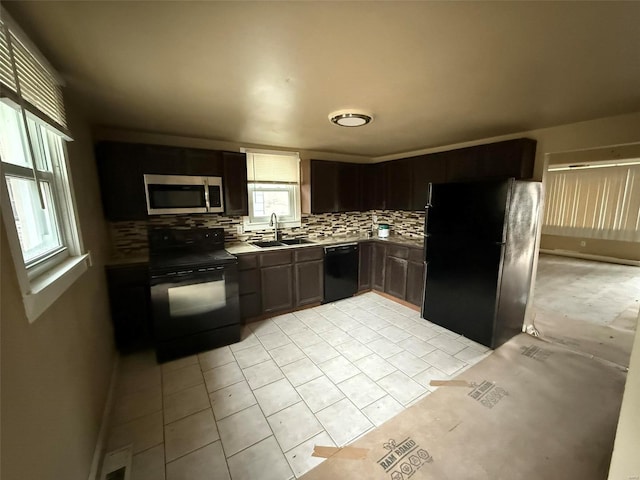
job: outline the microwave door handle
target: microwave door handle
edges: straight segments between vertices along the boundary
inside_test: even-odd
[[[205,200],[205,207],[207,212],[210,212],[211,209],[210,205],[209,190],[209,184],[207,178],[203,179],[204,186]]]

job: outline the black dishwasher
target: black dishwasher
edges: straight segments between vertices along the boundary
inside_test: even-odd
[[[359,252],[357,243],[350,243],[323,248],[325,252],[324,267],[324,304],[352,296],[357,292],[358,287]]]

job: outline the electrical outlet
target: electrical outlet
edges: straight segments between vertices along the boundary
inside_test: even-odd
[[[586,241],[582,240],[581,242],[580,240],[580,246],[582,247],[586,247]]]
[[[236,228],[237,232],[237,234],[241,234],[240,235],[244,233],[243,229],[243,225],[242,224],[238,224]]]

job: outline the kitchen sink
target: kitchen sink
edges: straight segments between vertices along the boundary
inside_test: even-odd
[[[279,241],[258,241],[256,242],[251,242],[252,245],[262,248],[277,247],[285,246],[287,245]]]
[[[282,243],[286,245],[294,245],[309,244],[314,243],[313,241],[303,238],[298,238],[294,239],[285,239],[281,240]]]
[[[312,241],[307,239],[301,238],[297,238],[295,239],[284,239],[280,241],[261,241],[251,242],[252,245],[262,248],[266,248],[288,246],[295,245],[308,244],[315,243]]]

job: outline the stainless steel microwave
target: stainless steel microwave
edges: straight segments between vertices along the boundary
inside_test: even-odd
[[[224,212],[224,207],[221,177],[203,177],[197,176],[144,174],[144,178],[148,215],[202,213],[220,213]]]

